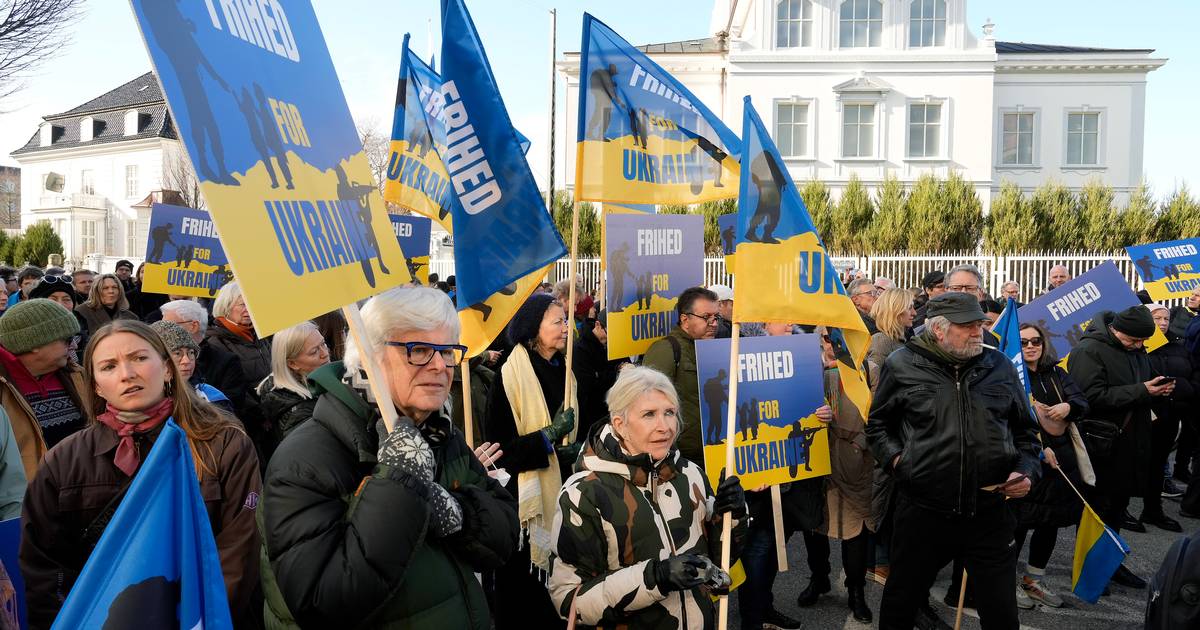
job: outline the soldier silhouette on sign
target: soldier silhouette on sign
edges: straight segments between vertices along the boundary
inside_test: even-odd
[[[789,475],[795,477],[798,471],[800,461],[802,461],[806,472],[811,472],[811,447],[817,433],[827,427],[821,426],[804,428],[799,420],[792,424],[792,428],[789,434],[789,448],[793,455],[789,467]],[[800,438],[800,443],[796,445],[793,438]]]
[[[477,310],[482,314],[482,318],[485,323],[488,320],[493,310],[493,308],[485,302],[481,302],[469,306],[470,309]],[[500,295],[510,296],[515,294],[517,288],[515,283],[511,283],[496,293]]]
[[[610,256],[608,261],[608,269],[611,274],[611,282],[612,290],[611,295],[615,297],[612,312],[622,312],[625,307],[623,303],[624,299],[624,289],[625,275],[633,279],[633,275],[629,267],[629,243],[622,243]]]
[[[146,260],[152,263],[161,263],[163,258],[165,245],[169,243],[178,246],[171,238],[171,233],[174,227],[172,222],[158,226],[151,230],[150,236],[152,241],[151,251]]]
[[[727,375],[726,370],[720,369],[717,375],[707,380],[703,387],[703,395],[708,408],[708,427],[705,440],[705,444],[717,444],[721,442],[725,416],[723,411],[728,401],[728,392],[726,383]]]
[[[617,102],[618,97],[614,79],[618,72],[615,64],[609,64],[607,68],[597,68],[590,73],[588,81],[588,95],[592,100],[591,114],[588,119],[585,140],[601,140],[607,143],[610,139],[606,136],[612,119],[613,108],[619,106]]]
[[[735,226],[731,224],[723,231],[721,235],[724,243],[723,253],[728,254],[734,254],[736,247],[736,241]]]
[[[1150,260],[1149,255],[1146,255],[1133,262],[1146,282],[1149,282],[1155,280],[1155,267]]]
[[[356,210],[357,224],[353,221],[353,216],[345,217],[348,221],[347,228],[353,228],[352,239],[356,235],[362,240],[351,245],[358,251],[359,261],[368,285],[374,288],[375,280],[370,261],[372,257],[378,258],[381,274],[391,274],[384,263],[381,250],[372,226],[372,215],[369,205],[369,194],[376,189],[370,184],[365,185],[349,181],[341,164],[333,168],[338,181],[337,196],[340,201],[352,204]],[[371,250],[375,251],[375,256],[371,256]]]
[[[783,171],[770,152],[764,151],[752,160],[750,176],[758,194],[757,203],[744,239],[751,242],[772,243],[780,243],[772,234],[779,224],[783,189],[788,183]],[[756,235],[756,227],[763,226],[761,235]]]

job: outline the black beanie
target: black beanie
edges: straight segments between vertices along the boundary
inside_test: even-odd
[[[1157,329],[1150,311],[1142,305],[1130,307],[1117,313],[1113,320],[1112,325],[1115,330],[1134,338],[1145,339],[1151,337]]]
[[[538,334],[545,312],[555,300],[551,294],[534,292],[521,306],[512,318],[507,328],[507,336],[510,343],[514,346],[536,338]]]

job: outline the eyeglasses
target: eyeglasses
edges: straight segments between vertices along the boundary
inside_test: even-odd
[[[60,284],[71,285],[72,281],[70,277],[66,276],[45,275],[40,282],[42,284]]]
[[[882,292],[880,289],[876,288],[875,289],[864,291],[854,294],[850,297],[854,297],[862,295],[870,295],[874,297],[879,297]]]
[[[421,367],[428,365],[436,354],[440,354],[444,363],[448,367],[456,367],[461,363],[467,350],[467,346],[456,344],[435,344],[424,342],[410,342],[388,341],[384,345],[405,348],[407,356],[407,360],[410,365]]]
[[[702,319],[708,324],[713,324],[717,322],[718,318],[718,314],[714,313],[709,315],[700,315],[693,312],[686,312],[683,314]]]
[[[980,289],[979,285],[953,285],[946,288],[950,292],[976,292]]]
[[[1044,344],[1042,340],[1039,336],[1034,338],[1021,338],[1020,343],[1021,347],[1040,347]]]
[[[182,347],[174,349],[170,353],[173,358],[180,359],[184,358],[193,359],[197,358],[197,353],[194,349],[187,347]]]

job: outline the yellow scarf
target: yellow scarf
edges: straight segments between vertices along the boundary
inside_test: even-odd
[[[563,484],[556,455],[552,450],[548,456],[549,465],[545,468],[519,473],[517,478],[519,500],[518,513],[521,529],[529,535],[531,563],[543,571],[547,571],[551,544],[550,526],[557,508],[557,498]],[[553,421],[525,346],[517,344],[501,369],[503,384],[512,411],[518,435],[527,435],[548,427]],[[572,379],[571,392],[565,406],[578,410],[576,399],[576,384]],[[576,438],[576,430],[572,429],[568,439],[573,442]]]

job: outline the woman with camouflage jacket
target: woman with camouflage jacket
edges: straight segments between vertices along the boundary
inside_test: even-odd
[[[714,626],[712,593],[728,587],[728,577],[710,560],[719,556],[722,516],[728,512],[735,518],[734,541],[742,536],[747,505],[738,478],[730,477],[720,484],[714,497],[702,468],[682,457],[674,446],[679,430],[677,394],[668,378],[650,367],[624,369],[606,397],[612,422],[598,425],[591,431],[577,472],[564,483],[553,524],[549,590],[556,608],[565,619],[573,614],[579,627],[646,629],[700,629]]]

